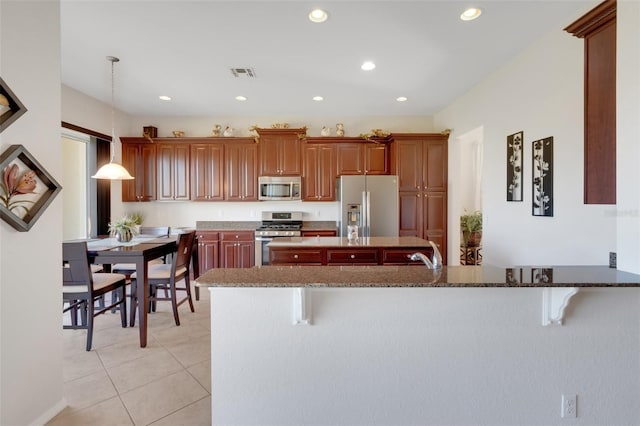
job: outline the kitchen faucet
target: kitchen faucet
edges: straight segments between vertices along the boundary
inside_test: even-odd
[[[418,252],[412,254],[409,258],[413,261],[421,260],[425,265],[429,269],[441,269],[443,265],[442,256],[438,249],[436,244],[432,241],[428,241],[431,246],[433,250],[433,257],[431,261],[427,256],[422,253]]]

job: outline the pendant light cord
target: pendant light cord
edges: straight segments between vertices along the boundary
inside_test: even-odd
[[[111,158],[110,162],[113,162],[115,157],[115,142],[116,138],[115,127],[115,75],[114,66],[115,62],[119,62],[119,58],[112,56],[107,56],[107,60],[111,61],[111,128],[112,138],[110,146],[110,150]]]

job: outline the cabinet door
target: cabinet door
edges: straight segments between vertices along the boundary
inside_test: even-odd
[[[422,191],[422,171],[423,165],[422,142],[417,140],[402,140],[396,142],[397,159],[396,162],[396,172],[399,178],[399,191]]]
[[[220,144],[199,144],[191,146],[191,200],[196,201],[220,201],[224,199],[224,145]]]
[[[245,242],[247,241],[237,243],[237,252],[236,267],[241,268],[249,268],[255,266],[255,242]]]
[[[189,200],[190,196],[189,191],[189,146],[185,144],[158,144],[156,153],[157,163],[157,178],[158,200]]]
[[[331,201],[335,200],[335,146],[328,144],[311,144],[304,147],[303,199],[306,201]]]
[[[301,176],[301,143],[297,135],[268,135],[266,136],[261,136],[260,157],[260,165],[261,175],[268,176],[280,175],[287,176],[285,175]]]
[[[235,268],[236,262],[236,247],[238,243],[234,241],[221,241],[220,244],[220,267],[225,268]]]
[[[364,173],[364,169],[362,149],[363,144],[359,143],[340,143],[337,147],[337,175],[359,175]]]
[[[424,203],[423,212],[424,210],[423,227],[423,238],[434,241],[439,247],[443,260],[446,264],[446,253],[447,248],[446,241],[447,219],[447,196],[446,192],[427,192],[423,199]]]
[[[254,144],[229,144],[225,146],[225,199],[232,201],[257,201],[257,180],[256,176],[257,158],[257,146]]]
[[[139,198],[140,201],[151,201],[156,199],[156,149],[155,145],[146,145],[142,144],[140,150],[140,161],[136,171],[135,180],[138,184]]]
[[[447,141],[429,141],[423,145],[424,155],[423,180],[423,191],[434,191],[438,192],[447,191],[448,168]]]
[[[132,180],[122,180],[122,201],[124,202],[139,201],[137,187],[139,183],[140,176],[137,170],[138,167],[140,147],[136,144],[122,144],[122,164],[125,169],[129,171],[131,175],[136,179]]]
[[[198,236],[198,261],[200,274],[202,274],[210,269],[218,267],[219,257],[219,238],[217,232],[201,232]]]
[[[156,199],[156,146],[151,144],[122,144],[122,161],[123,165],[135,179],[122,181],[122,201],[151,201]]]
[[[363,145],[363,153],[364,157],[365,173],[369,175],[385,175],[389,174],[389,152],[387,146],[384,144],[367,143]]]
[[[414,236],[422,238],[422,211],[423,209],[422,194],[418,192],[399,192],[399,199],[400,220],[399,233],[400,236]]]

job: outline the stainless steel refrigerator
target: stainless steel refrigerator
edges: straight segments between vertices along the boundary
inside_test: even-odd
[[[394,236],[398,236],[399,224],[399,208],[398,177],[386,175],[364,176],[342,176],[337,179],[337,192],[341,211],[340,236],[347,237],[347,226],[355,224],[359,227],[359,237]]]

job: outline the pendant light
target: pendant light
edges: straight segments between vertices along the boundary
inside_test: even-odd
[[[114,153],[115,155],[114,147],[117,139],[115,129],[115,116],[114,93],[114,63],[119,62],[119,58],[111,56],[107,56],[106,59],[111,62],[111,110],[112,130],[111,134],[112,138],[110,145],[110,162],[101,167],[92,178],[98,179],[119,180],[130,180],[135,178],[121,165],[114,162]]]

